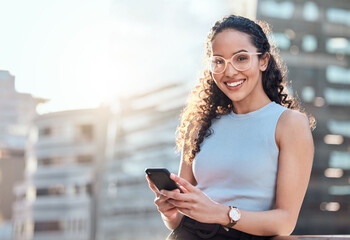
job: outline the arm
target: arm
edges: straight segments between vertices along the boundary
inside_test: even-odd
[[[273,210],[257,212],[241,210],[242,216],[237,224],[233,228],[250,234],[266,236],[279,235],[289,235],[294,229],[309,180],[312,164],[314,147],[311,133],[309,127],[307,118],[297,111],[287,110],[282,115],[277,125],[276,132],[276,142],[280,149],[278,170],[275,208]],[[229,219],[227,214],[229,210],[227,206],[214,202],[198,189],[192,186],[184,180],[172,174],[172,178],[189,191],[184,194],[171,193],[167,191],[162,192],[168,197],[170,202],[178,208],[180,212],[192,218],[202,222],[213,223],[218,223],[224,225],[229,224]]]

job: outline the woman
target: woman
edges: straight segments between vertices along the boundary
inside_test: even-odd
[[[192,93],[192,97],[182,113],[182,122],[178,129],[177,145],[183,152],[178,176],[171,174],[171,178],[180,185],[184,193],[177,191],[159,191],[148,178],[149,185],[156,195],[155,202],[167,227],[173,231],[167,239],[198,239],[257,238],[261,236],[289,235],[294,229],[307,187],[312,165],[314,149],[310,128],[313,124],[298,107],[295,100],[285,92],[285,70],[270,45],[265,33],[259,24],[243,17],[231,15],[220,20],[213,26],[207,40],[207,53],[209,61],[209,67]]]

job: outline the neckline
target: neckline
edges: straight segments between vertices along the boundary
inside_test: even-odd
[[[258,115],[262,112],[263,112],[268,109],[272,107],[275,103],[276,102],[272,101],[271,102],[260,108],[254,111],[244,114],[240,114],[234,113],[232,110],[229,114],[229,116],[236,119],[238,118],[242,119],[243,118],[249,118],[254,117]]]

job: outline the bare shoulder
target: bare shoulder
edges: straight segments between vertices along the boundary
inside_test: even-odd
[[[310,125],[309,127],[309,122],[308,117],[304,114],[296,110],[288,109],[283,112],[277,124],[276,131],[276,140],[279,146],[283,141],[288,141],[288,142],[297,140],[301,140],[312,139]]]
[[[297,110],[287,109],[287,110],[283,112],[279,120],[278,125],[279,125],[284,128],[293,128],[291,129],[300,128],[305,128],[310,129],[309,125],[309,121],[306,115],[302,113]]]

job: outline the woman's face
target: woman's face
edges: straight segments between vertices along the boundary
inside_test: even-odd
[[[212,75],[215,82],[221,90],[234,104],[255,101],[259,101],[261,96],[266,96],[262,86],[262,72],[266,69],[269,58],[264,56],[259,59],[257,55],[250,55],[250,67],[243,71],[239,71],[233,67],[229,60],[235,54],[240,52],[257,53],[257,49],[251,42],[251,40],[248,34],[238,31],[229,29],[231,30],[225,30],[217,34],[212,42],[212,50],[213,56],[220,56],[226,59],[227,63],[226,70],[218,74],[213,73]]]

